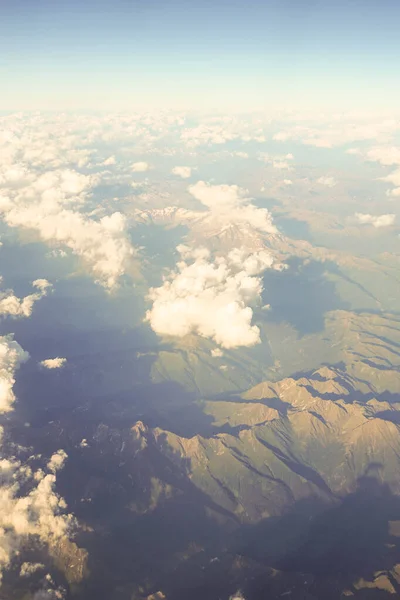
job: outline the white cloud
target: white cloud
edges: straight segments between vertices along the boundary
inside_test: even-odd
[[[47,465],[48,470],[54,473],[62,468],[67,458],[67,455],[65,451],[61,449],[60,449],[52,455]]]
[[[242,590],[238,590],[237,592],[230,596],[229,600],[245,600],[245,598],[241,591]]]
[[[290,169],[290,166],[287,161],[273,161],[272,166],[276,169]]]
[[[184,179],[189,178],[191,175],[192,170],[190,167],[184,166],[177,166],[172,169],[172,173]]]
[[[116,160],[115,156],[110,156],[110,157],[103,161],[102,165],[107,166],[114,165],[116,164]]]
[[[289,186],[293,184],[292,180],[288,179],[284,179],[283,182],[283,184]]]
[[[8,195],[0,195],[0,213],[7,224],[11,227],[20,227],[36,231],[42,240],[53,245],[66,246],[79,256],[92,271],[97,280],[106,287],[112,288],[124,273],[134,252],[127,235],[127,220],[119,211],[95,221],[90,216],[77,211],[70,207],[84,204],[91,186],[97,184],[98,178],[64,170],[40,175],[23,187],[16,190],[8,190]]]
[[[325,176],[321,176],[317,181],[317,183],[331,188],[337,185],[337,182],[334,177]]]
[[[263,127],[260,127],[259,123],[252,123],[250,119],[245,120],[232,117],[217,117],[207,119],[207,122],[201,122],[194,127],[183,129],[180,139],[190,147],[196,147],[202,145],[221,145],[227,142],[238,139],[247,142],[251,141],[264,142],[265,138]]]
[[[367,160],[377,162],[385,166],[400,165],[400,148],[392,146],[383,146],[371,148],[366,154]]]
[[[377,162],[384,166],[393,166],[400,167],[400,148],[395,146],[376,146],[364,153],[364,158],[368,161]],[[400,196],[400,169],[398,168],[386,176],[378,178],[382,181],[391,183],[395,188],[387,191],[386,195],[390,197],[396,197]],[[361,151],[358,153],[362,154]]]
[[[386,193],[388,197],[400,197],[400,187],[398,187],[391,190],[388,190]],[[400,178],[400,174],[399,172],[399,176]]]
[[[224,348],[233,348],[241,346],[251,346],[260,342],[260,331],[258,327],[251,324],[253,312],[250,306],[258,300],[262,290],[262,283],[259,273],[273,266],[273,258],[266,250],[251,253],[244,249],[233,249],[226,257],[218,256],[212,259],[208,250],[204,248],[193,250],[185,246],[178,246],[183,259],[177,265],[177,269],[169,274],[161,287],[150,289],[149,298],[153,303],[152,308],[147,312],[146,317],[154,331],[161,335],[182,337],[190,333],[196,333],[203,337],[211,339]]]
[[[137,162],[133,163],[132,167],[132,171],[135,172],[144,172],[149,170],[150,169],[150,165],[146,162],[142,161]]]
[[[359,141],[370,140],[386,142],[392,138],[395,131],[399,129],[400,123],[393,119],[373,118],[369,115],[356,115],[345,114],[341,115],[332,116],[328,119],[323,115],[308,119],[311,123],[307,125],[298,124],[289,126],[273,135],[274,140],[284,142],[290,140],[294,140],[304,144],[322,148],[331,148]],[[294,117],[295,121],[299,122],[299,117]]]
[[[294,159],[293,153],[289,153],[285,155],[281,155],[277,156],[275,155],[271,155],[267,153],[260,153],[258,156],[258,160],[270,165],[275,169],[285,170],[291,170],[292,168],[288,161]]]
[[[32,314],[32,310],[35,303],[46,295],[48,289],[53,286],[45,279],[38,279],[31,284],[40,291],[29,295],[23,298],[19,298],[15,296],[12,290],[9,290],[4,292],[0,292],[0,316],[23,317],[28,317]]]
[[[400,169],[395,171],[384,177],[380,178],[383,182],[384,181],[391,183],[395,186],[399,186],[400,188]]]
[[[11,564],[12,560],[28,542],[30,538],[37,538],[44,544],[52,544],[58,540],[65,538],[74,522],[73,516],[64,513],[66,506],[65,501],[57,495],[54,489],[56,478],[54,474],[46,473],[40,469],[34,473],[30,467],[26,467],[14,458],[0,460],[0,474],[1,478],[0,495],[0,502],[2,509],[0,513],[0,580],[4,572]]]
[[[376,216],[368,214],[356,213],[355,215],[359,222],[363,224],[370,224],[377,228],[385,227],[390,226],[394,224],[396,218],[396,214],[385,214]]]
[[[272,234],[278,233],[276,227],[273,225],[272,218],[268,210],[255,207],[251,202],[250,198],[246,197],[247,192],[236,185],[214,185],[200,181],[188,188],[189,193],[203,204],[208,207],[213,216],[218,217],[222,220],[228,223],[245,223],[250,225],[257,230]]]
[[[12,339],[12,336],[4,336],[0,338],[0,414],[11,411],[15,398],[13,390],[13,386],[15,382],[15,373],[19,366],[29,358],[29,354],[23,350],[19,344]]]
[[[67,360],[68,359],[64,358],[57,357],[55,358],[51,358],[43,360],[39,363],[39,364],[45,368],[50,369],[56,369],[61,368],[66,364]]]
[[[51,456],[47,466],[47,472],[41,468],[35,470],[28,464],[23,463],[15,457],[4,458],[4,429],[0,426],[0,443],[1,449],[0,470],[0,585],[4,573],[11,565],[14,557],[20,556],[22,550],[29,545],[30,539],[37,540],[46,545],[52,545],[61,539],[65,540],[75,522],[73,516],[65,513],[66,503],[55,491],[55,472],[61,468],[67,456],[63,450],[59,450]],[[15,381],[15,373],[20,364],[27,359],[29,355],[9,336],[0,338],[0,413],[10,411],[15,400],[13,389]],[[23,577],[28,576],[43,565],[23,562],[19,573]],[[41,460],[38,456],[31,459]]]
[[[223,356],[223,352],[220,348],[216,348],[211,350],[211,356],[214,357],[221,357]]]

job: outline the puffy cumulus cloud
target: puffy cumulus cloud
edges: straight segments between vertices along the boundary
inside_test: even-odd
[[[56,478],[54,473],[47,473],[39,468],[35,473],[31,468],[24,465],[15,458],[0,460],[0,504],[2,508],[0,512],[0,580],[5,570],[10,567],[12,561],[32,537],[38,539],[44,544],[52,544],[68,535],[74,523],[73,517],[65,512],[66,506],[65,502],[55,491]],[[23,576],[29,575],[33,568],[24,563]]]
[[[189,178],[191,175],[192,170],[191,167],[183,166],[177,166],[172,169],[172,173],[184,179]]]
[[[133,172],[145,172],[149,170],[150,169],[150,165],[146,162],[142,161],[140,161],[132,164],[132,168],[131,166]]]
[[[0,316],[23,317],[29,317],[32,313],[33,307],[35,303],[46,295],[48,291],[53,286],[46,279],[37,279],[32,284],[38,291],[23,298],[19,298],[15,296],[12,290],[9,290],[4,292],[0,292]],[[0,283],[2,279],[0,276]]]
[[[204,205],[208,207],[213,216],[218,217],[228,223],[245,223],[250,225],[257,230],[272,234],[277,233],[277,229],[273,223],[271,215],[268,210],[255,207],[251,202],[250,198],[246,197],[247,192],[236,185],[213,185],[202,181],[200,181],[188,188],[189,193]]]
[[[51,116],[14,114],[0,117],[0,153],[2,157],[2,165],[24,163],[36,168],[58,168],[64,166],[76,166],[80,168],[88,164],[93,153],[93,149],[86,147],[83,133],[82,124],[71,116],[61,115],[55,115]]]
[[[0,413],[8,412],[12,410],[12,406],[15,400],[15,396],[13,391],[13,387],[15,382],[15,373],[21,364],[29,359],[29,354],[23,350],[19,344],[13,340],[12,336],[4,336],[0,338]]]
[[[71,169],[61,169],[37,174],[35,171],[29,170],[25,166],[14,165],[0,172],[0,184],[2,188],[20,189],[22,194],[28,199],[32,200],[35,195],[42,195],[44,200],[48,201],[61,202],[82,200],[81,194],[87,191],[100,180],[96,175],[85,175]]]
[[[386,227],[394,224],[396,218],[396,214],[385,214],[376,216],[368,214],[356,213],[355,215],[358,221],[363,224],[370,224],[376,228]]]
[[[67,458],[67,453],[63,450],[61,449],[52,455],[47,465],[48,470],[54,473],[62,468]]]
[[[39,363],[41,366],[47,369],[58,369],[64,367],[67,362],[67,358],[56,357],[55,358],[51,358],[43,360]]]
[[[321,185],[332,188],[333,187],[337,185],[337,182],[334,177],[326,176],[321,176],[321,177],[317,179],[317,183],[318,183]]]
[[[231,250],[226,257],[218,256],[212,259],[209,251],[205,248],[191,249],[185,246],[178,246],[182,259],[177,265],[177,269],[168,276],[161,287],[150,289],[149,298],[153,303],[152,308],[146,313],[146,319],[157,334],[182,337],[190,333],[196,333],[203,337],[211,339],[224,348],[233,348],[241,346],[252,346],[260,342],[260,329],[252,323],[253,312],[250,306],[259,299],[262,289],[262,281],[260,275],[264,270],[273,266],[273,259],[267,251],[250,252],[244,248]]]
[[[293,184],[292,180],[288,179],[284,179],[283,182],[284,185],[289,186],[293,185]]]
[[[115,286],[120,276],[124,274],[129,261],[134,252],[127,235],[127,218],[119,212],[95,220],[86,214],[73,209],[84,203],[92,186],[98,183],[97,177],[84,175],[68,170],[58,172],[50,172],[37,176],[26,185],[15,190],[8,189],[6,194],[0,195],[0,213],[8,226],[30,229],[36,231],[42,240],[50,244],[65,246],[82,259],[91,270],[97,281],[109,288]]]

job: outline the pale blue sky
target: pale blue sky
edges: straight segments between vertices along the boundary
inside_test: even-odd
[[[396,107],[400,99],[399,61],[400,57],[400,0],[251,0],[247,1],[229,0],[112,0],[2,0],[0,7],[0,72],[2,87],[0,110],[91,108],[127,109],[134,107],[198,108],[202,106],[222,108],[260,108],[267,106],[355,108]]]

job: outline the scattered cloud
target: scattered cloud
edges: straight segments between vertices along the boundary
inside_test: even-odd
[[[35,303],[46,295],[48,290],[53,286],[46,280],[44,278],[33,281],[32,286],[38,289],[38,292],[29,295],[23,298],[18,298],[11,289],[4,292],[0,292],[0,316],[23,317],[29,317],[32,313],[33,307]],[[2,279],[0,276],[0,283]]]
[[[317,183],[318,183],[324,186],[332,188],[333,187],[337,185],[337,182],[334,177],[328,176],[321,176],[321,177],[317,179]]]
[[[386,195],[389,197],[400,197],[400,147],[385,145],[383,146],[376,146],[363,153],[361,151],[357,151],[357,153],[363,156],[365,160],[375,162],[377,162],[383,166],[396,166],[397,169],[385,176],[379,178],[379,180],[391,183],[394,187],[393,189],[387,190]]]
[[[64,465],[65,462],[67,458],[67,454],[64,450],[60,449],[52,455],[50,460],[47,464],[47,466],[48,470],[54,473],[61,469]]]
[[[55,357],[57,358],[51,358],[43,360],[39,363],[42,366],[47,369],[56,369],[61,368],[66,365],[67,359],[65,358]]]
[[[10,336],[6,336],[0,337],[0,414],[11,411],[15,398],[13,390],[13,386],[15,382],[15,373],[21,364],[28,360],[29,354],[23,350],[19,344]]]
[[[8,190],[7,195],[0,195],[0,214],[10,227],[19,227],[36,231],[42,240],[55,246],[65,246],[71,249],[73,253],[80,257],[91,270],[97,281],[108,288],[114,287],[119,279],[125,272],[134,252],[127,235],[127,218],[118,211],[96,220],[74,208],[84,205],[91,187],[99,182],[95,176],[83,175],[69,171],[50,172],[36,176],[17,190]]]
[[[184,179],[189,178],[191,175],[192,171],[191,167],[183,166],[177,166],[172,169],[172,173]]]
[[[0,444],[1,448],[0,471],[0,586],[4,572],[11,566],[13,559],[21,554],[22,549],[28,545],[30,539],[40,540],[41,544],[52,545],[60,540],[64,540],[76,523],[72,515],[65,513],[66,503],[55,491],[56,473],[62,467],[68,455],[61,449],[52,455],[46,467],[34,469],[30,464],[26,464],[14,456],[5,457],[5,430],[0,426]],[[15,400],[13,388],[15,381],[15,373],[21,363],[28,359],[28,354],[9,336],[0,338],[0,412],[10,411]],[[20,575],[25,578],[43,566],[41,564],[23,562],[20,569]],[[40,460],[40,456],[31,458]]]
[[[0,488],[0,501],[2,509],[0,513],[0,579],[6,569],[10,566],[13,559],[27,543],[30,538],[37,538],[44,544],[52,544],[61,539],[65,539],[74,523],[73,517],[65,513],[66,504],[64,500],[58,496],[54,489],[56,480],[55,475],[39,469],[35,472],[15,458],[0,460],[1,483]],[[24,574],[28,575],[29,567],[25,567]]]
[[[266,250],[250,253],[244,249],[234,249],[226,256],[218,256],[213,259],[206,248],[191,249],[185,246],[178,246],[182,259],[177,265],[177,269],[171,272],[161,287],[150,289],[149,298],[153,303],[152,308],[146,313],[146,318],[155,332],[161,335],[182,337],[190,333],[196,333],[203,337],[211,339],[224,348],[233,348],[241,346],[251,346],[260,342],[260,331],[258,327],[251,324],[253,315],[250,305],[255,303],[259,299],[262,289],[262,282],[259,276],[264,270],[273,266],[273,258]]]
[[[275,169],[285,170],[291,170],[292,168],[288,161],[295,159],[292,153],[288,153],[284,155],[275,156],[277,155],[271,155],[267,153],[260,153],[257,159],[271,166]]]
[[[289,186],[293,185],[293,184],[292,180],[288,179],[284,179],[283,182],[284,185]]]
[[[376,228],[386,227],[394,224],[396,218],[396,214],[385,214],[376,216],[368,214],[356,213],[355,215],[359,222],[363,224],[370,224]]]
[[[133,163],[132,167],[132,171],[135,172],[145,172],[149,170],[150,169],[150,165],[146,162],[142,161],[137,162]]]

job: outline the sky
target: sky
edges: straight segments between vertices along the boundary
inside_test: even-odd
[[[244,110],[276,107],[363,109],[384,109],[398,106],[400,98],[400,79],[398,72],[400,53],[400,2],[393,0],[203,0],[68,0],[2,0],[0,4],[0,73],[2,84],[0,110],[95,109],[125,110],[141,108]]]

